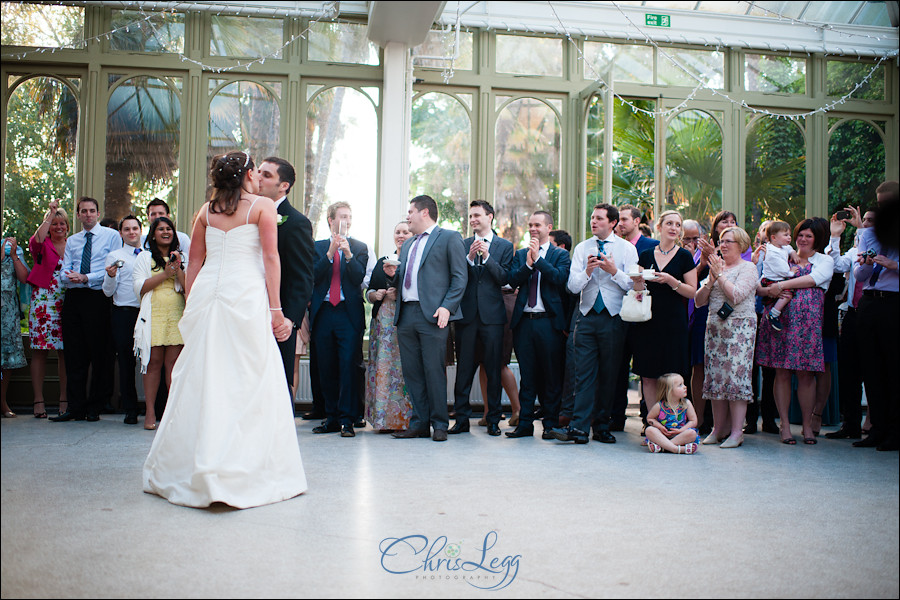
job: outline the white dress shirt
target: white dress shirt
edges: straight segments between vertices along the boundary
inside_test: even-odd
[[[69,237],[67,241],[62,264],[62,274],[60,281],[62,287],[73,288],[88,288],[98,291],[102,290],[102,282],[106,275],[105,270],[106,258],[109,253],[122,247],[123,243],[120,234],[115,230],[97,224],[90,230],[83,230]],[[88,232],[92,233],[90,271],[87,275],[88,283],[78,283],[70,281],[65,272],[80,273],[81,263]]]
[[[112,297],[114,306],[140,308],[140,298],[136,296],[133,287],[133,274],[134,266],[137,256],[141,252],[140,248],[125,245],[120,249],[109,253],[106,262],[107,268],[118,260],[122,260],[125,264],[118,269],[115,278],[105,274],[102,285],[102,290],[107,297]]]
[[[493,238],[493,233],[490,229],[486,237],[482,238],[476,233],[473,242],[480,240],[483,240],[489,248],[492,242]],[[483,265],[488,260],[489,256],[489,251],[485,250],[481,256]],[[468,251],[465,258],[470,266],[475,266],[474,260],[469,259]]]
[[[437,227],[436,223],[426,230],[427,236],[423,236],[419,238],[415,256],[413,264],[407,263],[407,271],[412,268],[410,288],[406,288],[405,283],[406,273],[401,273],[400,286],[401,284],[401,296],[403,302],[419,302],[418,283],[418,271],[421,264],[423,254],[428,242]],[[409,252],[411,253],[417,241],[413,239]],[[409,259],[409,253],[407,259]]]
[[[535,313],[541,313],[546,312],[542,299],[540,283],[541,284],[542,273],[538,270],[537,291],[536,303],[534,307],[529,307],[527,300],[524,308],[524,312]],[[540,258],[545,258],[550,245],[549,241],[540,246],[539,255]],[[527,288],[519,291],[528,294],[530,287],[530,280]],[[526,261],[526,265],[532,272],[536,269],[535,265],[528,266]]]
[[[602,295],[603,301],[609,314],[615,316],[619,314],[624,296],[634,286],[632,281],[625,272],[637,264],[638,256],[634,245],[612,233],[605,241],[604,252],[615,264],[617,268],[616,274],[612,276],[598,266],[589,277],[586,272],[588,256],[596,256],[598,248],[598,236],[593,236],[577,245],[573,254],[568,284],[568,288],[572,293],[581,294],[579,311],[586,316],[595,303],[598,292]]]

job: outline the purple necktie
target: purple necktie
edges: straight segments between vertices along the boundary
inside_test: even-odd
[[[529,279],[528,306],[530,308],[536,307],[538,286],[538,281],[539,271],[535,268]]]
[[[412,275],[416,257],[418,245],[422,238],[429,234],[426,232],[418,235],[414,243],[408,259],[407,268],[404,281],[404,289],[410,289],[412,284]]]

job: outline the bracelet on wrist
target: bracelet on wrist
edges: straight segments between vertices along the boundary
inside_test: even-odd
[[[271,311],[282,311],[282,308],[280,307],[274,307],[269,309]]]

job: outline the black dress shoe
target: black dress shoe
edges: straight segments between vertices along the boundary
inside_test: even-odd
[[[541,439],[544,440],[552,440],[556,439],[551,430],[544,430],[541,435]]]
[[[457,434],[466,432],[470,432],[470,424],[467,419],[465,420],[458,420],[448,431],[449,434]]]
[[[882,439],[876,437],[870,434],[869,436],[859,441],[851,443],[853,447],[867,448],[874,447],[878,447],[882,443]]]
[[[861,438],[861,432],[859,429],[853,430],[843,426],[841,426],[837,431],[826,433],[825,436],[828,439],[857,439]]]
[[[304,420],[320,420],[326,418],[326,414],[314,411],[303,413],[302,418]]]
[[[96,422],[100,420],[100,418],[98,414],[88,414],[85,416],[85,420],[89,422]]]
[[[423,430],[421,431],[413,429],[406,429],[408,430],[398,431],[391,434],[393,438],[400,439],[425,438],[431,437],[428,430]]]
[[[448,437],[448,433],[447,430],[441,429],[435,429],[432,436],[432,440],[436,442],[440,442],[447,441]]]
[[[505,433],[506,437],[511,438],[515,438],[532,437],[534,432],[533,426],[520,426],[513,431],[509,431]],[[555,439],[555,437],[551,435],[551,439]]]
[[[137,415],[136,413],[127,413],[125,417],[124,418],[124,424],[137,424],[138,420]]]
[[[55,422],[77,421],[81,421],[86,420],[85,415],[72,413],[71,411],[67,411],[55,417],[50,417],[49,420]]]
[[[341,431],[341,427],[338,423],[330,424],[324,423],[320,425],[313,428],[312,431],[315,434],[335,433],[336,432]]]
[[[616,442],[616,438],[607,430],[600,430],[593,433],[593,439],[602,443],[612,444]]]
[[[560,441],[573,441],[577,444],[584,444],[588,443],[588,434],[578,429],[571,427],[567,427],[565,428],[560,428],[551,430],[551,435],[556,439]]]
[[[876,448],[877,451],[897,451],[900,449],[900,445],[898,445],[898,441],[895,437],[891,439],[886,439],[879,444]]]
[[[491,436],[501,436],[501,431],[497,423],[490,423],[487,428],[487,433]]]
[[[753,422],[747,424],[743,429],[743,433],[749,435],[756,434],[758,430],[757,422]]]
[[[366,420],[361,418],[355,422],[353,426],[356,428],[363,429],[366,427]]]
[[[354,429],[352,425],[342,425],[340,431],[340,437],[355,437],[355,433]]]
[[[762,428],[761,428],[764,433],[779,434],[780,430],[777,425],[773,422],[769,422],[763,421]]]

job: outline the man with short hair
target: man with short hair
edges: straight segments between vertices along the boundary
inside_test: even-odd
[[[467,253],[468,281],[461,304],[462,316],[455,324],[455,344],[457,359],[454,408],[457,422],[447,433],[455,434],[469,431],[472,410],[469,398],[476,370],[479,364],[485,372],[487,380],[487,395],[484,400],[488,407],[487,421],[488,435],[500,436],[499,423],[502,417],[501,398],[501,371],[503,367],[503,340],[506,312],[501,289],[506,283],[514,249],[512,243],[495,234],[492,229],[494,211],[490,204],[482,199],[470,203],[469,220],[474,235],[463,241]]]
[[[258,168],[260,177],[259,194],[272,200],[275,204],[278,215],[278,251],[281,264],[281,277],[280,300],[284,317],[284,330],[291,332],[286,340],[278,343],[282,358],[289,389],[293,386],[297,333],[301,325],[313,292],[313,267],[315,259],[315,248],[311,223],[307,217],[293,207],[286,198],[296,181],[295,169],[288,161],[277,157],[267,157]]]
[[[134,330],[140,308],[140,298],[136,296],[132,285],[134,262],[141,251],[140,246],[142,226],[140,221],[135,215],[128,215],[119,222],[118,229],[124,244],[122,248],[109,253],[106,259],[106,273],[102,283],[103,294],[112,299],[111,316],[111,334],[119,368],[120,396],[122,407],[125,412],[124,424],[138,424],[138,401],[135,380]]]
[[[349,237],[352,215],[350,205],[345,202],[336,202],[328,207],[327,217],[331,238],[315,241],[314,287],[310,308],[311,341],[317,355],[317,368],[325,402],[326,420],[312,430],[314,434],[340,432],[342,437],[355,437],[353,426],[357,418],[360,390],[358,384],[357,371],[365,319],[361,286],[365,276],[368,259],[367,244]]]
[[[468,283],[466,252],[460,233],[437,226],[438,211],[436,203],[431,197],[422,194],[410,202],[407,219],[413,236],[403,244],[400,254],[400,267],[386,267],[386,274],[393,279],[393,286],[401,291],[394,322],[397,327],[403,373],[413,408],[408,430],[392,434],[396,438],[428,437],[430,429],[434,428],[433,441],[446,441],[448,424],[446,368],[445,363],[449,321],[458,321],[462,316],[460,305]]]
[[[168,204],[163,200],[159,198],[154,198],[146,205],[146,212],[149,224],[152,224],[158,217],[167,217],[174,221],[170,214],[170,209]],[[188,258],[190,249],[190,236],[184,232],[176,231],[179,243],[179,250]],[[146,240],[146,235],[142,235],[141,240],[142,249]]]
[[[516,252],[510,271],[509,281],[511,286],[519,288],[511,323],[514,335],[514,346],[520,369],[520,408],[519,422],[515,430],[505,433],[510,438],[530,437],[534,434],[535,400],[539,397],[544,412],[542,439],[554,439],[550,431],[558,426],[565,365],[565,333],[568,327],[565,305],[566,288],[571,262],[568,252],[550,243],[550,233],[553,223],[552,217],[547,211],[535,211],[527,222],[530,235],[529,247]]]
[[[619,368],[615,394],[613,398],[610,431],[624,431],[628,398],[628,390],[629,376],[633,353],[626,334],[621,362]],[[660,241],[643,235],[640,229],[642,215],[640,210],[632,205],[626,204],[619,207],[619,220],[616,231],[621,237],[634,245],[637,252],[638,258],[644,250],[653,249]],[[640,407],[642,419],[646,418],[647,410],[654,402],[647,403],[642,397]]]
[[[98,421],[101,410],[110,399],[112,383],[111,363],[107,360],[110,334],[110,302],[102,290],[107,254],[122,247],[122,239],[117,231],[99,225],[99,203],[95,198],[81,197],[76,204],[77,217],[84,229],[68,238],[61,268],[61,284],[66,290],[62,311],[62,324],[63,342],[66,349],[66,362],[68,411],[49,420],[57,422],[77,420]],[[89,368],[91,372],[91,382],[89,394],[87,388]]]
[[[552,430],[558,440],[583,444],[588,442],[588,433],[596,412],[594,439],[606,443],[615,443],[615,437],[609,432],[611,407],[626,333],[625,324],[619,316],[624,296],[633,284],[625,272],[626,268],[637,263],[637,254],[633,245],[613,233],[619,217],[618,209],[608,204],[599,204],[594,207],[591,219],[591,229],[593,236],[577,245],[574,252],[568,283],[569,291],[580,294],[580,303],[575,322],[575,396],[572,420],[568,428]]]

